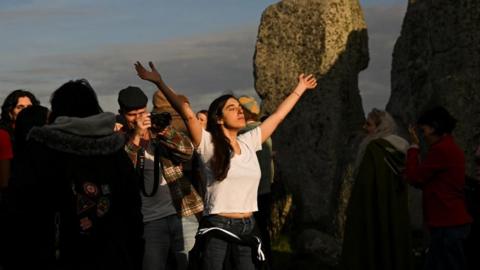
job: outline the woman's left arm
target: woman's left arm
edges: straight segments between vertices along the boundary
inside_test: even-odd
[[[290,94],[279,106],[274,113],[269,116],[260,126],[261,130],[261,135],[262,143],[266,141],[272,134],[278,126],[284,119],[293,108],[300,98],[304,93],[308,89],[314,89],[317,85],[316,79],[314,78],[312,74],[308,75],[300,74],[299,77],[299,81],[295,89]]]

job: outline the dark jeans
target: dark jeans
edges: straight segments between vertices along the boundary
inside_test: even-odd
[[[466,270],[467,268],[466,260],[463,247],[465,240],[470,230],[470,224],[455,226],[450,227],[432,228],[430,230],[430,244],[425,266],[425,270]]]
[[[175,258],[176,266],[176,270],[183,270],[187,269],[188,263],[188,253],[193,247],[195,240],[195,235],[198,229],[198,223],[197,219],[194,215],[186,217],[180,217],[175,214],[169,216],[148,222],[147,221],[144,225],[145,252],[143,262],[143,270],[158,270],[169,269],[174,266],[168,267],[167,262],[169,253],[172,252]]]
[[[223,269],[223,266],[228,246],[228,242],[218,238],[209,238],[206,244],[202,269],[219,270]],[[205,217],[212,226],[219,227],[229,231],[239,236],[252,234],[255,224],[255,220],[253,217],[237,219],[228,218],[216,215],[213,215]],[[235,261],[236,269],[241,270],[254,270],[255,268],[252,258],[252,251],[250,247],[238,245],[238,258],[233,258]]]

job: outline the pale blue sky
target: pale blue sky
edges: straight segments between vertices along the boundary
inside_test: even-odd
[[[47,107],[49,94],[67,80],[85,77],[90,81],[98,93],[104,110],[116,111],[116,92],[127,85],[139,85],[150,95],[155,89],[136,78],[131,65],[136,60],[152,60],[159,66],[167,81],[193,98],[196,109],[204,108],[212,98],[225,91],[233,91],[237,93],[253,93],[252,60],[257,28],[261,14],[266,7],[279,1],[255,0],[178,0],[174,1],[142,0],[132,1],[117,0],[0,0],[0,102],[11,90],[22,88],[33,91]],[[362,0],[362,4],[369,27],[371,55],[372,60],[368,71],[361,74],[360,86],[366,109],[374,106],[383,107],[389,92],[388,80],[391,49],[398,34],[407,0]]]

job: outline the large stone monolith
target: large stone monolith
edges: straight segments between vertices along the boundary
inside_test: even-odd
[[[318,89],[306,93],[294,109],[273,135],[274,150],[279,165],[276,169],[293,194],[295,209],[294,219],[297,236],[297,250],[312,254],[324,254],[323,258],[333,264],[339,251],[337,212],[340,185],[345,175],[346,166],[356,153],[355,144],[364,119],[364,114],[358,87],[358,75],[369,63],[366,26],[358,0],[285,0],[271,6],[264,11],[259,28],[255,58],[255,88],[263,102],[263,112],[267,114],[272,113],[279,104],[294,88],[300,73],[314,73],[318,80]]]
[[[467,173],[472,175],[474,166],[473,152],[475,147],[480,143],[480,14],[480,0],[470,0],[454,1],[448,0],[438,0],[434,1],[409,1],[407,12],[403,23],[401,34],[396,43],[393,55],[392,70],[392,92],[387,108],[396,119],[404,131],[409,124],[415,122],[420,113],[426,109],[435,105],[444,105],[459,121],[454,134],[459,144],[465,151],[467,162]]]

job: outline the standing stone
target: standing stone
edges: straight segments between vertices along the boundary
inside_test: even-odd
[[[410,123],[414,123],[420,114],[426,109],[435,105],[441,105],[446,107],[458,121],[454,135],[460,146],[464,149],[467,160],[467,173],[472,175],[474,167],[474,149],[480,142],[480,0],[461,0],[457,1],[447,0],[423,1],[409,1],[409,3],[401,34],[394,48],[392,67],[392,93],[386,109],[393,115],[406,134],[406,128]]]
[[[338,233],[337,215],[338,195],[347,164],[356,154],[355,143],[364,120],[364,114],[358,87],[358,75],[369,63],[366,26],[358,0],[285,0],[271,6],[264,11],[259,28],[254,62],[255,70],[255,89],[263,101],[262,106],[263,113],[271,114],[297,84],[299,73],[314,73],[318,81],[318,89],[305,93],[298,104],[273,135],[273,141],[276,160],[279,165],[276,169],[293,194],[295,213],[294,221],[298,234],[297,250],[334,257],[338,255],[340,242],[332,241]]]

